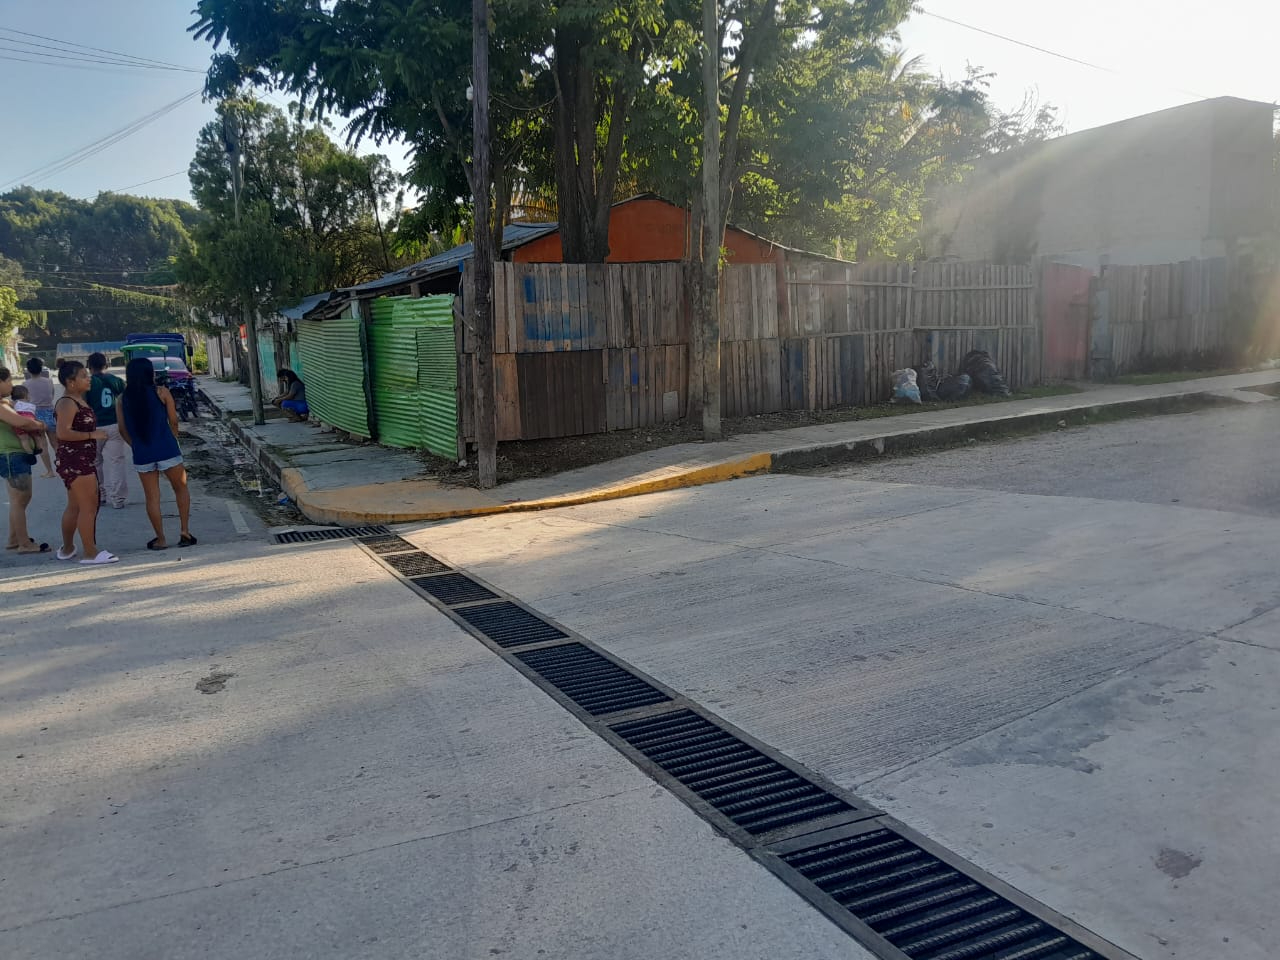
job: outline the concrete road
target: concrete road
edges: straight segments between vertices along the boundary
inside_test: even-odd
[[[1269,401],[1248,406],[1221,406],[1190,414],[1123,421],[1100,427],[1074,428],[1014,442],[977,443],[944,453],[891,459],[875,464],[821,471],[819,475],[905,483],[922,483],[1048,495],[1189,506],[1280,517],[1280,403]]]
[[[541,514],[422,527],[409,536],[429,550],[500,585],[779,749],[854,791],[1143,959],[1260,960],[1274,957],[1280,934],[1273,907],[1280,871],[1280,597],[1275,572],[1280,521],[1265,516],[1266,460],[1222,462],[1223,450],[1249,451],[1273,431],[1280,409],[1267,405],[1232,412],[1103,426],[1069,437],[1023,441],[817,476],[763,478]],[[1082,449],[1066,451],[1061,493],[1029,495],[980,488],[1044,477],[1034,451],[1072,443],[1091,448],[1093,467],[1081,465]],[[966,478],[956,458],[978,458],[976,486],[871,482],[864,475]],[[1153,495],[1135,464],[1195,464]],[[1212,502],[1215,479],[1252,512],[1185,506]],[[1114,470],[1105,450],[1124,460]]]
[[[5,619],[0,624],[0,956],[18,958],[647,958],[655,956],[867,959],[862,949],[513,671],[348,543],[274,548],[250,515],[248,534],[237,534],[225,507],[205,503],[198,550],[147,555],[140,545],[116,567],[93,569],[4,559]],[[570,509],[409,527],[403,533],[436,555],[486,578],[1144,960],[1259,960],[1275,956],[1274,890],[1280,889],[1280,588],[1274,574],[1280,518],[1143,499],[1099,496],[1108,463],[1100,454],[1097,469],[1076,474],[1080,488],[1029,494],[965,485],[864,480],[870,469],[930,468],[924,459],[823,476],[774,476]],[[1192,463],[1206,455],[1176,417],[1141,422],[1150,445],[1172,430]],[[1013,466],[1038,439],[983,448]],[[1080,435],[1104,446],[1136,424],[1118,424]],[[929,458],[939,471],[969,450]],[[1209,446],[1225,428],[1198,432]]]
[[[121,555],[120,564],[90,569],[45,558],[0,557],[0,956],[6,960],[265,960],[269,958],[416,960],[645,960],[657,956],[760,960],[870,960],[864,950],[502,662],[348,544],[276,548],[247,502],[229,502],[198,482],[193,527],[202,542],[195,549],[148,553],[141,504],[103,515],[101,540]],[[45,480],[38,488],[33,530],[54,530],[62,484]]]

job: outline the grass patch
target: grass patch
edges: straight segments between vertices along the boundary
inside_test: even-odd
[[[1184,370],[1124,375],[1114,378],[1113,383],[1125,385],[1150,385],[1184,381],[1212,377],[1232,375],[1242,372],[1239,368],[1220,368],[1208,370]]]

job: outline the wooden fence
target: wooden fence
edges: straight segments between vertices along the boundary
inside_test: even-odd
[[[727,267],[722,277],[721,360],[722,414],[731,417],[793,409],[819,409],[872,403],[888,398],[891,371],[930,358],[943,373],[957,372],[965,351],[986,349],[1014,388],[1037,382],[1039,374],[1038,329],[1031,267],[984,264],[847,263],[801,259],[791,263]],[[682,418],[689,409],[690,315],[681,263],[585,265],[496,263],[495,268],[495,372],[499,440],[565,436],[638,427]],[[473,339],[465,322],[459,325],[461,436],[473,440]]]
[[[1091,350],[1096,374],[1121,374],[1138,369],[1154,369],[1172,364],[1210,360],[1245,346],[1234,342],[1235,334],[1229,327],[1233,278],[1245,279],[1231,268],[1226,257],[1147,266],[1109,266],[1096,281]]]

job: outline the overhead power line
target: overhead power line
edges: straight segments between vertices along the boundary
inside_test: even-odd
[[[943,22],[1040,53],[1095,70],[1121,76],[1134,76],[1133,72],[1118,69],[1099,64],[1034,44],[968,23],[926,10],[918,8],[918,12]],[[1208,95],[1178,87],[1169,87],[1180,93],[1202,99],[1211,99]]]
[[[137,67],[85,64],[27,58],[0,53],[0,61],[23,63],[43,66],[92,71],[97,72],[140,76],[147,75],[150,71]]]
[[[35,183],[65,171],[121,141],[199,95],[200,90],[195,90],[135,120],[97,140],[66,155],[25,173],[1,185],[0,189],[7,189],[21,182]]]
[[[116,193],[121,193],[138,187],[184,175],[188,173],[188,169],[185,168],[170,174],[146,180],[123,187],[103,192]]]
[[[108,58],[115,62],[153,69],[171,70],[198,73],[205,73],[202,69],[173,63],[166,61],[124,53],[11,28],[0,27],[0,34],[7,34],[17,37],[29,37],[50,42],[40,44],[30,40],[4,38],[7,42],[19,44],[26,48],[36,48],[58,52],[47,54],[36,54],[41,56],[58,57],[65,54],[75,54],[80,58],[95,62],[104,62]],[[27,53],[35,51],[28,49],[20,52]]]

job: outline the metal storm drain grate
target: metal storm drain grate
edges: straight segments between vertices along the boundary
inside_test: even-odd
[[[429,601],[501,648],[498,652],[548,690],[556,691],[582,711],[581,719],[748,852],[877,956],[889,960],[1114,960],[1132,957],[991,877],[862,801],[737,733],[678,695],[663,691],[583,638],[573,636],[479,581],[452,568],[382,528],[333,528],[295,533],[293,542],[359,535],[362,546],[425,593]],[[637,719],[609,721],[611,714],[654,707]]]
[[[670,701],[669,696],[610,660],[578,643],[570,643],[514,654],[518,659],[544,678],[589,714],[597,716]]]
[[[693,711],[681,711],[610,726],[611,730],[733,822],[753,834],[766,833],[783,827],[854,810],[851,806]]]
[[[912,960],[1101,960],[1101,955],[999,895],[892,830],[879,827],[854,836],[780,854],[780,859],[844,907],[850,914]]]
[[[497,595],[487,588],[461,573],[448,573],[435,576],[418,577],[411,579],[414,584],[447,605],[452,605],[474,601],[496,599]]]
[[[359,541],[375,554],[380,555],[417,551],[417,548],[412,543],[398,536],[392,535],[385,536],[363,537]]]
[[[447,565],[425,553],[419,551],[414,553],[385,555],[381,556],[381,560],[401,573],[408,577],[413,577],[447,572],[451,570]]]
[[[274,534],[274,543],[279,544],[294,544],[389,535],[390,531],[384,526],[335,527],[307,530],[283,532]]]
[[[564,638],[567,634],[514,603],[505,601],[457,609],[455,613],[501,647],[511,647]]]

